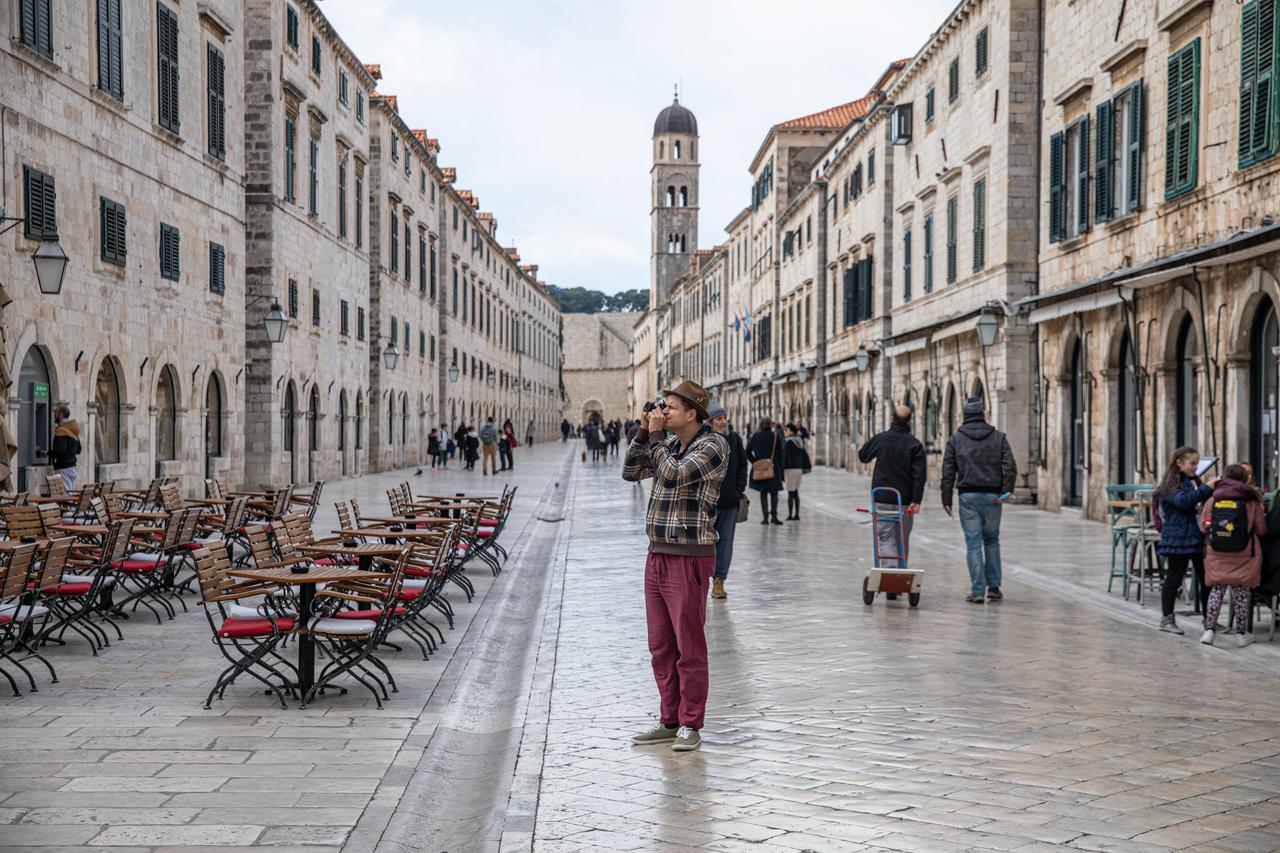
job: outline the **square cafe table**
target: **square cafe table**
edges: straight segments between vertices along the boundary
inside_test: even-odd
[[[259,569],[231,569],[228,574],[237,577],[284,586],[299,585],[299,611],[295,628],[298,638],[298,664],[299,682],[297,686],[304,696],[315,683],[315,640],[307,628],[317,584],[348,580],[372,580],[384,577],[382,573],[361,570],[347,566],[312,566],[307,573],[294,573],[287,567]],[[393,552],[398,553],[400,549],[396,548]]]
[[[340,543],[304,546],[302,550],[311,556],[328,557],[354,556],[358,558],[359,570],[367,572],[372,569],[373,560],[380,557],[384,558],[397,557],[403,548],[401,546],[375,543],[358,543],[351,545]]]

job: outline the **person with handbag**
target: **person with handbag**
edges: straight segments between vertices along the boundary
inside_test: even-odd
[[[767,417],[761,419],[758,429],[747,442],[747,458],[750,463],[750,488],[761,493],[762,524],[784,524],[777,516],[778,494],[783,486],[783,443],[774,430],[772,421]]]
[[[785,426],[784,439],[784,462],[783,469],[784,483],[788,493],[788,520],[799,521],[800,499],[799,491],[802,475],[811,471],[811,461],[795,423],[789,423]]]
[[[716,562],[711,596],[717,599],[727,598],[724,586],[732,559],[734,535],[737,523],[744,519],[747,502],[745,491],[747,484],[747,470],[746,453],[740,436],[731,429],[724,406],[717,401],[708,407],[711,429],[727,438],[730,450],[728,467],[721,483],[716,513],[716,529],[719,536],[716,546]]]

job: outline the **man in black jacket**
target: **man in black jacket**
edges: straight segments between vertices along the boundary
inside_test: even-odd
[[[712,598],[723,599],[727,597],[724,587],[732,557],[734,536],[739,513],[739,507],[747,486],[747,464],[745,450],[741,437],[729,427],[726,409],[718,402],[712,402],[708,409],[711,428],[726,437],[730,450],[728,466],[720,487],[715,526],[719,537],[716,547],[716,564],[713,579]]]
[[[975,603],[984,603],[984,595],[995,601],[1002,600],[999,531],[1002,505],[1016,484],[1016,463],[1006,436],[983,420],[983,398],[971,396],[963,404],[963,422],[947,443],[942,469],[941,496],[944,510],[951,515],[953,486],[959,493],[960,522],[966,539],[967,560],[971,581],[971,591],[966,600]]]
[[[897,490],[905,507],[899,507],[882,499],[877,501],[877,511],[883,513],[895,513],[902,509],[906,510],[901,519],[902,555],[898,555],[898,525],[891,521],[880,521],[876,533],[881,567],[889,568],[904,565],[909,552],[909,540],[914,516],[923,498],[926,481],[926,463],[923,445],[909,432],[913,411],[905,404],[896,409],[889,429],[871,438],[859,451],[859,460],[865,464],[875,460],[872,482],[872,488],[891,488]]]

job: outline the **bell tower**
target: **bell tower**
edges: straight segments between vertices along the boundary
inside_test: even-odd
[[[667,299],[676,280],[689,271],[691,258],[698,245],[697,229],[699,204],[698,185],[699,172],[697,123],[694,114],[680,103],[676,94],[672,104],[661,111],[654,123],[651,177],[651,256],[650,309],[656,308]]]

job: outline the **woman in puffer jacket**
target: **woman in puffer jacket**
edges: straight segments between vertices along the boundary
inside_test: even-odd
[[[1231,588],[1234,602],[1234,622],[1239,646],[1244,647],[1254,642],[1253,634],[1246,631],[1253,589],[1260,584],[1263,552],[1259,539],[1267,534],[1267,519],[1261,495],[1249,482],[1249,473],[1244,466],[1237,464],[1227,467],[1222,477],[1214,483],[1212,497],[1205,502],[1200,524],[1208,538],[1204,561],[1206,585],[1211,587],[1205,609],[1204,628],[1201,643],[1212,645],[1226,589]]]
[[[1175,450],[1168,469],[1153,495],[1153,511],[1160,513],[1162,520],[1161,535],[1156,551],[1166,561],[1166,571],[1162,586],[1162,619],[1159,630],[1180,635],[1186,633],[1177,625],[1174,613],[1175,602],[1189,566],[1195,570],[1203,611],[1207,596],[1204,580],[1204,540],[1197,512],[1200,505],[1212,494],[1212,489],[1194,476],[1201,456],[1195,448],[1183,446]]]

